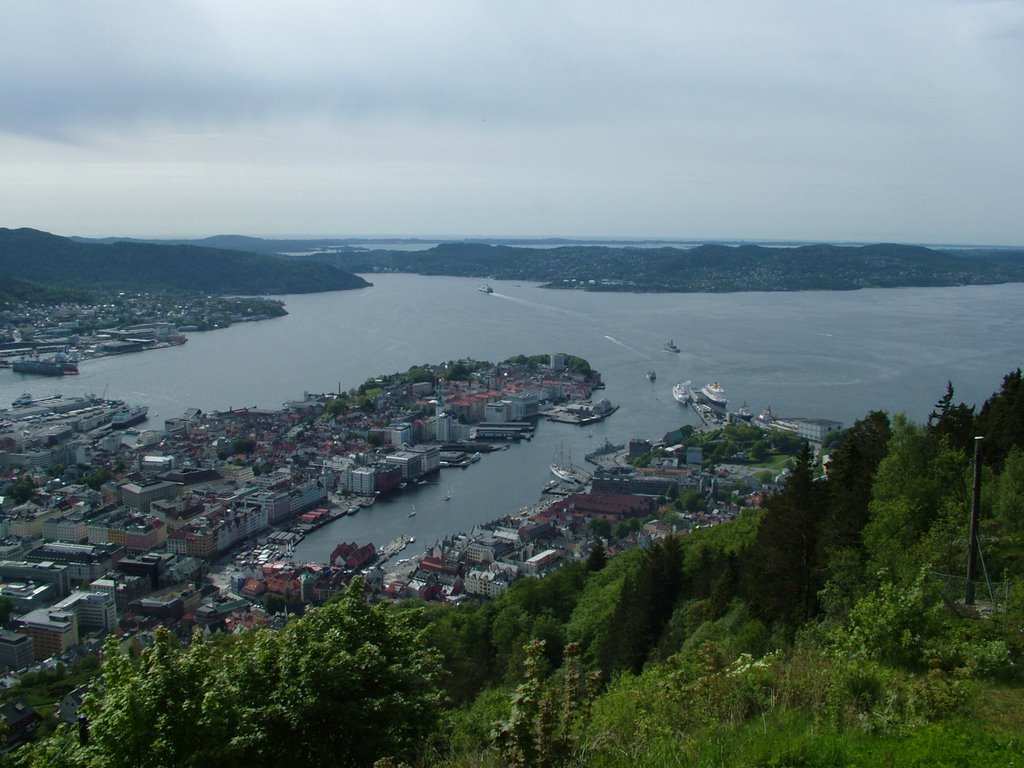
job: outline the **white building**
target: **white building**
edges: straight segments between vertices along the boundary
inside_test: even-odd
[[[77,618],[79,627],[83,629],[101,629],[109,632],[114,630],[117,626],[118,620],[115,600],[112,594],[104,592],[94,592],[76,591],[55,605],[54,610],[73,612]]]

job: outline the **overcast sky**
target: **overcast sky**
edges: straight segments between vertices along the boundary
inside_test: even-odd
[[[417,235],[629,237],[912,242],[1024,245],[1024,1],[951,0],[785,0],[682,0],[640,3],[422,0],[138,2],[0,1],[0,227],[33,227],[65,235],[196,236],[224,233],[259,235]]]

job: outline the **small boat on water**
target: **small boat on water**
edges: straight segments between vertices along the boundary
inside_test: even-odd
[[[413,505],[411,510],[408,514],[409,518],[416,515],[416,510],[415,505]]]
[[[666,351],[676,353],[680,353],[680,349],[676,344],[675,346],[674,340],[671,339],[665,344],[664,349]]]
[[[446,491],[444,498],[444,500],[448,501],[451,500],[452,496],[450,486]]]
[[[478,287],[478,291],[487,294],[493,294],[493,288],[488,284],[483,284]]]
[[[653,382],[656,381],[657,375],[655,369],[651,369],[647,371],[646,375],[649,381]]]

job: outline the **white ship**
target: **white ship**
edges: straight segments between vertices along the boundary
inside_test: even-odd
[[[672,393],[675,400],[681,404],[685,405],[690,403],[692,398],[691,382],[690,380],[673,385]]]
[[[590,478],[587,474],[571,463],[571,457],[567,460],[562,456],[560,451],[559,455],[553,463],[548,466],[553,476],[566,483],[582,485],[586,483]]]
[[[701,399],[706,403],[714,408],[725,410],[728,401],[726,392],[723,386],[716,382],[705,384],[700,391]]]

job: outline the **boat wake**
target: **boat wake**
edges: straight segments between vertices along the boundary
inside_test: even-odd
[[[639,355],[641,354],[640,351],[632,347],[627,344],[616,339],[608,335],[605,335],[604,338],[608,340],[614,344]]]

